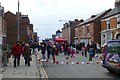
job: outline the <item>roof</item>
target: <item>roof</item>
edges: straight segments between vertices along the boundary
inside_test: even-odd
[[[116,7],[112,9],[109,13],[102,18],[103,19],[105,19],[106,18],[114,15],[120,13],[120,6],[118,7]]]
[[[93,15],[89,18],[87,19],[83,22],[77,25],[82,25],[86,23],[90,22],[96,19],[108,11],[112,10],[111,9],[107,9],[109,10],[106,10],[98,14],[94,15]]]
[[[120,39],[111,39],[113,40],[109,40],[108,43],[113,42],[120,42]]]
[[[13,15],[16,16],[15,14],[9,11],[8,11],[4,14],[7,14],[8,13]]]

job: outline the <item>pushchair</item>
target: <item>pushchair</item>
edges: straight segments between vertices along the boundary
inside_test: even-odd
[[[47,59],[45,58],[44,57],[41,61],[42,64],[40,65],[43,67],[48,67],[47,63]]]

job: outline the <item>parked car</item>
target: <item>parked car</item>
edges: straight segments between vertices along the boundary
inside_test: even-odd
[[[103,62],[102,66],[108,70],[109,72],[114,73],[120,73],[120,39],[115,39],[117,40],[112,40],[108,41],[106,45],[104,47],[104,53]]]

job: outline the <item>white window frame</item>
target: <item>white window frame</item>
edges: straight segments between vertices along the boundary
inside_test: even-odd
[[[85,28],[84,30],[84,27],[86,26],[82,26],[82,35],[84,35]]]
[[[101,35],[101,44],[102,48],[103,46],[106,42],[106,35],[107,34],[103,33]],[[102,37],[105,35],[105,38]]]
[[[110,19],[107,19],[106,22],[106,28],[107,30],[110,29]]]
[[[120,16],[117,16],[117,28],[120,28]]]

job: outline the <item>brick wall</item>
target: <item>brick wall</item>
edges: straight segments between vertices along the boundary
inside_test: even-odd
[[[117,18],[115,17],[111,18],[110,19],[110,29],[115,28],[116,28],[117,24],[116,25],[117,21]]]
[[[8,11],[8,12],[5,13],[4,16],[5,14],[5,19],[7,23],[7,43],[11,44],[10,45],[14,44],[17,40],[18,35],[17,30],[18,32],[17,23],[17,16],[14,14]],[[28,18],[22,18],[20,15],[20,28],[19,26],[20,34],[20,41],[22,42],[26,42],[27,40],[27,26],[29,26]]]
[[[70,35],[69,37],[69,32],[70,28],[68,26],[66,29],[65,27],[62,31],[62,35],[63,39],[65,39],[69,41]]]
[[[106,30],[106,22],[107,21],[103,20],[101,22],[101,31]]]

